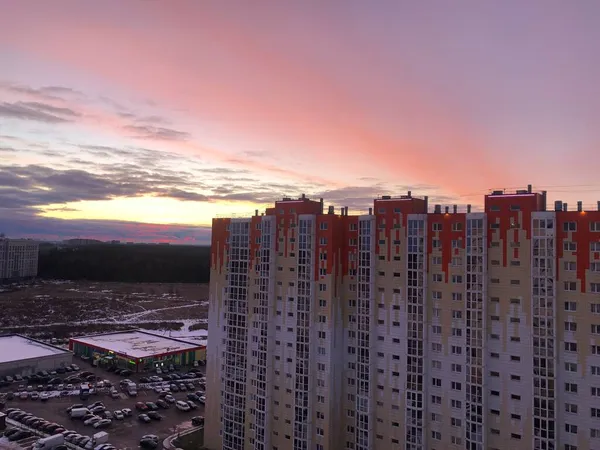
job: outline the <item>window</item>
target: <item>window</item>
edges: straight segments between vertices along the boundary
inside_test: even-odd
[[[455,319],[461,319],[462,317],[462,311],[458,310],[452,310],[452,318]]]
[[[591,353],[594,355],[600,355],[600,345],[591,345],[590,348]]]
[[[435,369],[441,369],[442,367],[442,362],[438,360],[432,360],[431,363],[432,368]]]
[[[577,352],[577,343],[573,342],[564,342],[564,347],[565,351],[570,352]]]
[[[590,413],[591,417],[598,418],[600,418],[600,408],[596,408],[592,407]]]
[[[590,283],[590,292],[593,293],[600,293],[600,283]]]
[[[328,223],[326,222],[321,222],[320,225],[320,230],[327,230],[328,228]]]
[[[595,252],[600,252],[600,241],[596,242],[591,242],[590,245],[590,251]]]
[[[432,431],[431,434],[432,439],[436,440],[440,440],[442,439],[441,434],[439,431]]]
[[[455,267],[459,267],[463,265],[463,261],[461,257],[453,257],[451,261],[451,265]]]
[[[441,241],[438,239],[432,239],[432,246],[434,249],[441,248]]]
[[[599,335],[600,333],[600,324],[592,324],[591,327],[591,333],[594,334]]]
[[[577,372],[577,363],[565,362],[565,371],[568,372]]]
[[[438,325],[434,325],[433,327],[432,325],[432,333],[435,334],[442,334],[442,327]]]
[[[564,222],[563,225],[563,230],[564,232],[577,231],[577,226],[576,222]]]
[[[451,353],[455,355],[461,355],[462,353],[462,347],[453,345],[451,348]],[[440,346],[441,348],[441,343]]]
[[[442,282],[442,274],[436,273],[435,272],[432,276],[433,283],[434,282]]]
[[[320,292],[324,292],[328,289],[326,289],[327,285],[323,283],[320,283],[319,286],[319,290]]]
[[[579,413],[578,412],[578,406],[577,404],[569,403],[565,403],[565,412],[575,414]]]
[[[590,305],[590,309],[591,313],[596,314],[600,314],[600,303],[591,303]]]
[[[461,419],[455,418],[453,418],[455,417],[451,418],[451,426],[456,427],[460,427],[462,426],[462,422]]]
[[[591,222],[590,225],[590,231],[595,232],[600,232],[600,222]]]
[[[442,298],[442,293],[439,291],[432,291],[432,298],[435,300],[441,300]]]
[[[442,223],[432,223],[432,230],[435,231],[442,231]]]
[[[565,383],[565,392],[573,393],[577,393],[578,392],[578,388],[577,384],[573,383]]]
[[[462,293],[453,292],[452,295],[452,300],[455,301],[462,301]]]
[[[431,403],[434,404],[441,404],[442,400],[441,396],[432,395],[431,398]]]
[[[457,409],[462,409],[462,402],[458,400],[452,399],[451,402],[451,407]]]
[[[459,222],[452,224],[452,231],[462,231],[463,227],[463,224]]]
[[[568,433],[577,434],[578,430],[578,428],[576,425],[568,424],[569,423],[565,424],[565,431]]]
[[[564,327],[565,331],[568,331],[573,332],[577,331],[577,323],[575,322],[564,321]]]
[[[590,264],[590,270],[593,272],[600,272],[600,262],[594,262]]]
[[[432,343],[432,351],[438,353],[442,351],[442,344],[440,343]]]
[[[432,259],[432,264],[435,265],[441,265],[442,263],[442,257],[440,256],[433,256]]]
[[[564,241],[563,244],[563,250],[565,251],[572,252],[576,252],[577,250],[577,244],[576,242],[568,241]]]
[[[437,387],[441,387],[442,383],[442,380],[439,378],[432,378],[432,386]]]
[[[564,261],[563,265],[565,271],[576,271],[576,262],[572,261]]]
[[[451,381],[451,386],[452,390],[460,391],[462,390],[462,386],[460,382]]]
[[[463,282],[463,279],[461,275],[452,275],[452,283],[459,284]]]
[[[566,302],[564,302],[564,307],[565,311],[568,311],[573,312],[577,311],[577,306],[576,302],[570,301]]]
[[[460,328],[452,328],[452,335],[456,337],[461,337],[462,335],[462,329]]]

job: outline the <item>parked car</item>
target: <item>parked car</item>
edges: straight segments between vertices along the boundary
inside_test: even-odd
[[[155,420],[159,421],[163,419],[163,416],[158,413],[159,412],[153,411],[151,411],[147,413],[148,417],[149,417],[153,420]]]
[[[150,423],[152,421],[148,415],[146,414],[140,414],[139,416],[138,414],[138,419],[142,422],[146,423]]]
[[[147,405],[145,403],[141,402],[137,402],[135,405],[135,409],[141,411],[146,411],[149,409]]]
[[[94,428],[99,429],[106,428],[110,426],[112,422],[112,420],[108,419],[103,419],[93,424]]]
[[[191,421],[193,426],[200,426],[204,425],[204,417],[202,416],[195,416],[194,418],[193,416]]]
[[[113,416],[115,420],[124,420],[125,415],[123,413],[121,410],[116,410],[115,412],[114,410]]]
[[[191,410],[191,409],[188,403],[181,401],[177,401],[175,404],[178,410],[186,412]]]
[[[132,410],[128,408],[125,408],[121,410],[125,417],[129,417],[132,416],[133,412]]]

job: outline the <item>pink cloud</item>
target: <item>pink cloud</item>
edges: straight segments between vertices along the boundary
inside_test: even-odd
[[[530,180],[517,180],[516,161],[502,154],[505,150],[488,138],[473,118],[462,115],[456,97],[429,90],[429,81],[408,75],[408,66],[393,67],[395,77],[386,76],[386,54],[363,38],[341,33],[316,14],[310,24],[303,15],[289,10],[286,17],[265,10],[256,15],[232,12],[200,2],[177,2],[177,7],[163,2],[103,2],[101,6],[67,1],[49,4],[21,2],[10,6],[15,17],[28,17],[27,27],[6,15],[0,19],[0,39],[12,48],[76,71],[81,77],[96,78],[118,89],[148,98],[169,109],[178,109],[199,125],[195,141],[172,144],[174,148],[193,153],[205,152],[222,162],[237,156],[230,151],[227,133],[234,142],[263,142],[267,152],[277,153],[278,164],[248,159],[248,166],[264,172],[274,172],[294,178],[311,177],[316,181],[340,185],[362,176],[440,185],[445,191],[456,193],[480,191],[493,186],[513,186]],[[203,144],[201,124],[213,123],[226,134],[222,145],[217,148]],[[104,115],[98,122],[115,134],[123,132],[124,121]],[[341,65],[358,73],[339,74]],[[351,83],[354,77],[372,85]],[[99,118],[98,112],[89,112],[88,117]]]

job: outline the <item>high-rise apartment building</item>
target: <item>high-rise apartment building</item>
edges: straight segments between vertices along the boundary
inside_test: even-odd
[[[37,277],[38,269],[39,243],[28,239],[9,239],[0,237],[0,282],[27,279]]]
[[[411,196],[377,198],[367,215],[350,216],[344,207],[339,215],[306,197],[280,200],[262,216],[213,220],[205,445],[212,450],[393,450],[465,449],[470,450],[588,450],[600,448],[600,211],[584,211],[580,203],[572,211],[559,201],[547,209],[546,194],[528,189],[511,193],[496,191],[486,196],[484,212],[434,206],[430,213],[427,199]]]

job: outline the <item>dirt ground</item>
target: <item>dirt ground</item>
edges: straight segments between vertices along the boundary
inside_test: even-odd
[[[110,427],[103,430],[109,433],[109,442],[123,450],[139,448],[139,439],[146,434],[155,434],[159,436],[161,444],[158,449],[162,448],[162,442],[166,437],[191,427],[191,417],[204,415],[204,405],[198,405],[198,410],[187,412],[178,411],[173,405],[168,409],[158,411],[165,419],[146,424],[139,421],[134,406],[137,401],[154,401],[158,400],[158,395],[152,391],[144,391],[140,390],[136,398],[130,398],[123,394],[121,399],[113,399],[109,396],[104,394],[92,395],[87,402],[81,402],[77,396],[72,397],[52,398],[46,403],[30,400],[13,400],[7,402],[6,408],[16,407],[35,415],[60,424],[83,435],[92,436],[96,430],[92,427],[86,426],[80,421],[70,419],[66,412],[66,408],[75,403],[92,403],[96,401],[102,401],[109,410],[113,411],[118,409],[127,408],[134,410],[133,416],[121,421],[114,420]],[[81,369],[93,372],[98,376],[109,380],[118,386],[121,377],[99,368],[95,368],[77,358],[72,359]],[[179,392],[172,395],[178,400],[184,400],[187,394]],[[1,388],[1,392],[16,390],[17,386],[7,388]],[[141,375],[134,375],[127,378],[137,381]]]
[[[41,338],[55,337],[62,338],[93,332],[115,331],[121,329],[140,327],[151,329],[177,330],[190,323],[198,328],[204,328],[208,312],[208,286],[204,284],[119,283],[52,281],[45,281],[29,286],[22,286],[11,291],[0,292],[0,329],[6,332],[17,332]]]

